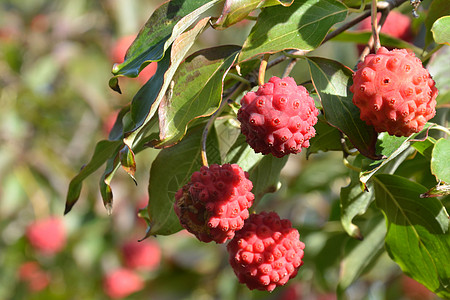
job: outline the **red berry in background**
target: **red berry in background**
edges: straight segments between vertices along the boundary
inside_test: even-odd
[[[258,91],[247,93],[241,100],[241,107],[238,112],[237,117],[241,124],[241,131],[246,137],[246,141],[254,150],[257,153],[267,154],[271,153],[278,158],[291,153],[298,153],[304,148],[309,147],[309,139],[315,135],[315,130],[313,126],[317,123],[317,116],[319,112],[315,106],[314,101],[303,86],[298,86],[292,77],[286,77],[282,79],[273,76],[267,83],[259,87]]]
[[[229,257],[229,261],[240,282],[247,285],[250,290],[255,289],[269,291],[273,291],[276,287],[286,284],[288,280],[296,276],[299,268],[303,263],[304,250],[305,246],[299,239],[299,233],[294,227],[293,229],[290,221],[286,219],[282,219],[274,212],[263,212],[259,214],[253,214],[245,222],[244,226],[241,230],[237,231],[235,236],[227,246]]]
[[[132,35],[126,36],[118,39],[113,47],[111,54],[111,58],[113,63],[120,63],[124,62],[124,59],[128,49],[137,36]],[[137,78],[140,82],[144,84],[155,74],[157,67],[157,63],[152,62],[143,69],[139,74]]]
[[[154,270],[158,268],[161,260],[161,250],[157,242],[153,241],[147,239],[143,241],[139,242],[135,240],[127,241],[122,247],[122,253],[124,261],[124,265],[128,268],[141,270],[150,271]]]
[[[434,293],[429,290],[423,285],[415,280],[405,275],[402,275],[401,280],[401,284],[404,295],[407,296],[407,299],[414,300],[428,300],[435,299],[437,298]]]
[[[46,219],[38,220],[28,226],[26,230],[26,236],[32,247],[41,252],[45,254],[54,254],[60,252],[64,247],[66,243],[66,231],[62,219],[55,217],[51,217]]]
[[[349,88],[353,95],[353,102],[360,110],[360,119],[373,126],[377,132],[387,132],[391,135],[400,136],[408,136],[422,130],[426,122],[436,115],[435,107],[438,91],[428,71],[423,67],[421,62],[413,53],[403,49],[395,49],[390,51],[382,46],[376,54],[368,54],[364,61],[358,64],[357,70],[353,76],[353,85]]]
[[[205,166],[201,167],[200,171],[194,172],[189,183],[184,186],[176,193],[175,198],[174,209],[179,219],[182,226],[197,237],[200,241],[207,242],[214,241],[217,243],[224,243],[229,239],[233,238],[236,230],[241,229],[249,215],[248,209],[253,204],[254,196],[251,192],[253,186],[251,181],[248,178],[248,173],[243,171],[237,164],[227,164],[221,165],[213,164],[209,168]]]
[[[411,19],[407,16],[400,13],[396,11],[391,11],[388,15],[381,29],[381,33],[412,43],[414,36],[411,29]],[[358,30],[371,31],[371,19],[372,18],[368,17],[358,24]],[[365,45],[358,45],[358,50],[360,54],[363,50]],[[381,14],[378,14],[378,21],[380,20]],[[387,49],[392,50],[392,47]]]
[[[104,291],[110,298],[115,299],[121,299],[126,297],[133,293],[137,292],[143,289],[144,285],[144,281],[135,273],[131,270],[123,268],[114,271],[106,275],[103,282],[103,287]]]
[[[28,261],[30,262],[25,262],[19,267],[18,272],[19,280],[26,283],[30,291],[38,292],[44,289],[49,285],[50,281],[49,277],[47,273],[41,269],[41,266],[37,262],[33,261]]]

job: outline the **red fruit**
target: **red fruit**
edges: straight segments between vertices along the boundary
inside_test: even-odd
[[[33,261],[23,263],[18,270],[18,275],[20,280],[26,283],[29,289],[34,292],[38,292],[44,289],[48,286],[50,281],[47,273],[43,271],[38,263]]]
[[[45,254],[54,254],[62,250],[66,243],[66,233],[63,221],[57,217],[50,217],[50,218],[39,220],[29,225],[26,230],[26,236],[31,245],[37,250]]]
[[[154,241],[146,240],[140,242],[133,240],[125,243],[122,247],[122,251],[125,267],[132,269],[137,269],[141,270],[150,271],[157,269],[159,266],[161,258],[161,250],[158,244]]]
[[[132,271],[127,269],[122,268],[116,270],[111,273],[106,275],[104,279],[103,286],[104,291],[110,298],[115,299],[119,299],[124,298],[131,294],[136,292],[142,290],[144,286],[143,280],[136,274]]]
[[[126,36],[121,38],[117,41],[113,47],[111,54],[111,58],[113,62],[119,64],[123,62],[128,49],[133,42],[137,36],[132,35],[130,36]],[[153,62],[146,66],[139,74],[138,79],[141,83],[145,84],[155,73],[157,68],[157,63]]]
[[[434,81],[427,70],[423,67],[421,62],[413,53],[403,49],[395,49],[390,51],[383,47],[375,54],[369,54],[364,61],[358,64],[358,69],[353,76],[353,85],[349,88],[353,95],[353,102],[360,110],[360,118],[369,125],[373,125],[377,132],[387,132],[391,135],[402,136],[408,136],[422,130],[426,122],[432,118],[435,114],[436,99],[438,92]]]
[[[284,285],[290,279],[296,276],[299,268],[303,263],[304,250],[305,246],[299,239],[299,234],[297,230],[293,228],[290,221],[286,219],[280,220],[280,217],[274,212],[263,212],[259,214],[253,214],[245,223],[243,228],[239,231],[237,231],[235,236],[227,246],[229,254],[229,261],[240,282],[246,284],[249,289],[256,289],[260,290],[273,291],[275,287]]]
[[[238,111],[237,117],[241,124],[241,131],[246,137],[247,143],[253,148],[256,153],[268,154],[271,153],[277,157],[281,157],[290,153],[299,153],[301,149],[309,147],[309,139],[315,135],[315,130],[313,126],[317,123],[317,116],[319,112],[314,105],[314,101],[303,86],[298,86],[292,77],[286,77],[282,79],[273,76],[269,81],[258,89],[257,92],[249,92],[242,98],[241,103],[242,107]]]
[[[224,243],[229,239],[233,238],[236,230],[241,229],[245,220],[249,215],[248,209],[252,204],[255,196],[250,192],[253,186],[251,181],[248,178],[248,173],[243,171],[237,164],[227,164],[221,165],[213,164],[209,168],[205,166],[201,167],[200,171],[194,172],[189,183],[184,186],[176,193],[175,198],[174,209],[180,221],[181,225],[196,236],[200,241],[207,242],[214,241],[217,243]]]
[[[384,24],[381,29],[381,33],[383,33],[399,39],[401,39],[407,42],[412,42],[414,37],[411,28],[411,19],[407,16],[401,13],[395,11],[391,11],[388,15]],[[360,30],[371,30],[371,18],[369,17],[360,22],[358,28]],[[364,48],[363,44],[357,46],[360,54]],[[381,14],[378,14],[378,21],[380,20]],[[392,47],[387,49],[392,50]]]

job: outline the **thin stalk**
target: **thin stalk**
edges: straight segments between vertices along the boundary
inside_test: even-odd
[[[270,54],[264,54],[264,55],[261,62],[258,74],[258,85],[262,86],[265,82],[265,74],[268,62],[268,60],[270,56]]]
[[[372,0],[371,11],[371,18],[372,30],[372,34],[374,42],[374,48],[375,54],[381,46],[379,36],[377,16],[377,0]]]
[[[288,65],[285,69],[283,73],[282,78],[289,76],[289,75],[294,67],[298,60],[298,58],[295,58],[291,59],[291,60]]]

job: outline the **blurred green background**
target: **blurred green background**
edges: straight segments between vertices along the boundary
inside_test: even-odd
[[[118,172],[112,183],[115,202],[112,216],[107,216],[98,189],[99,173],[94,174],[84,184],[80,201],[68,215],[63,217],[64,204],[69,181],[90,158],[96,142],[107,137],[118,110],[130,101],[143,82],[142,78],[132,79],[121,78],[122,95],[113,92],[108,86],[112,66],[127,48],[123,41],[130,41],[161,1],[127,0],[90,1],[86,0],[0,0],[0,299],[107,299],[114,296],[105,285],[106,278],[116,270],[127,267],[139,278],[139,288],[126,299],[335,299],[334,292],[339,277],[339,260],[344,246],[351,241],[341,228],[339,221],[339,189],[348,183],[348,172],[341,162],[341,155],[337,153],[313,155],[306,161],[304,153],[291,158],[282,175],[283,188],[277,193],[266,196],[260,206],[268,210],[274,209],[284,218],[290,218],[307,245],[304,265],[295,279],[271,293],[252,292],[238,282],[228,264],[225,246],[201,243],[184,231],[169,237],[150,237],[154,249],[145,254],[156,259],[157,263],[146,269],[136,269],[127,265],[122,245],[145,236],[145,223],[137,218],[137,210],[146,206],[147,196],[148,169],[158,151],[150,149],[138,155],[137,188],[124,172]],[[349,299],[433,299],[431,295],[419,289],[415,296],[411,294],[417,286],[402,275],[398,267],[383,253],[374,269],[349,288]],[[47,255],[32,245],[26,235],[27,229],[51,216],[61,219],[66,238],[63,250]],[[252,22],[244,22],[218,34],[210,28],[201,36],[194,50],[220,44],[232,43],[243,44]],[[355,62],[356,50],[352,44],[333,44],[319,52],[349,65]],[[293,72],[299,82],[308,80],[308,72],[299,65]],[[286,65],[282,65],[269,71],[275,74],[281,72]],[[125,285],[136,284],[123,279]],[[326,50],[337,46],[340,51]]]

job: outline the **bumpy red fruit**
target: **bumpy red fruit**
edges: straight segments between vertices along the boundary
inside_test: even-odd
[[[286,219],[281,219],[275,212],[261,212],[263,213],[251,215],[246,221],[243,228],[237,232],[234,238],[227,246],[229,254],[229,261],[240,282],[246,284],[250,290],[256,289],[261,290],[272,291],[278,286],[286,284],[288,280],[296,276],[299,268],[303,263],[304,250],[305,246],[299,239],[299,234],[297,230],[293,228],[290,221]]]
[[[317,116],[319,112],[315,106],[314,101],[303,86],[298,86],[292,77],[286,77],[282,79],[273,76],[267,83],[259,87],[258,91],[247,93],[241,100],[241,107],[238,112],[237,117],[241,124],[241,131],[246,137],[247,143],[258,153],[267,154],[271,153],[278,158],[291,153],[299,153],[304,148],[309,147],[309,139],[315,135],[315,130],[313,126],[317,123]]]
[[[221,165],[213,164],[209,168],[205,166],[201,167],[200,171],[194,172],[189,183],[184,186],[176,193],[175,198],[174,209],[180,221],[181,225],[196,236],[200,241],[207,242],[225,243],[229,239],[233,239],[236,230],[243,228],[244,220],[249,217],[248,209],[253,204],[254,196],[251,192],[253,186],[251,181],[248,178],[248,173],[243,171],[237,164],[227,164]]]
[[[408,136],[423,129],[425,123],[435,115],[436,98],[438,93],[435,83],[427,70],[423,67],[421,62],[413,53],[403,49],[395,49],[390,51],[383,47],[376,53],[367,55],[364,61],[358,64],[358,68],[353,77],[353,85],[349,88],[353,95],[353,102],[360,110],[360,118],[369,125],[373,125],[377,132],[387,132],[391,135],[400,136]]]

